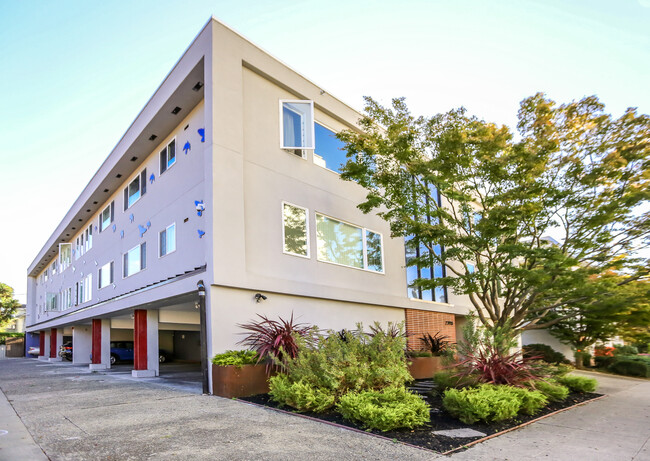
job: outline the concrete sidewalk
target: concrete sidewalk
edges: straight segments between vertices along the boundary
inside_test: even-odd
[[[37,443],[51,460],[169,460],[173,459],[212,460],[375,460],[425,460],[440,459],[463,460],[507,460],[518,461],[546,459],[556,461],[650,461],[650,381],[628,379],[592,373],[601,383],[599,391],[611,394],[607,398],[555,415],[521,429],[508,433],[447,457],[370,436],[231,400],[194,394],[155,380],[126,380],[117,373],[89,373],[87,368],[70,364],[38,362],[32,359],[14,359],[0,362],[0,387],[9,399],[20,419],[13,413],[14,422],[25,425],[34,438],[33,442],[22,426],[13,429],[21,444],[34,450]],[[5,457],[7,452],[0,451],[0,460],[43,460],[43,453]],[[12,409],[4,398],[0,416]]]
[[[0,392],[0,461],[18,460],[41,461],[47,461],[48,459],[41,449],[36,443],[17,414],[7,399],[4,393]]]

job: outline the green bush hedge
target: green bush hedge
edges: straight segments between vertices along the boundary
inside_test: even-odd
[[[562,401],[566,399],[569,393],[569,389],[567,387],[560,384],[552,380],[538,380],[531,383],[531,387],[545,395],[550,401]]]
[[[302,381],[291,382],[286,375],[279,374],[269,379],[270,394],[274,400],[283,405],[288,405],[301,411],[322,412],[334,406],[335,402],[335,397],[327,390],[320,389]]]
[[[650,367],[645,362],[636,360],[626,359],[620,359],[609,366],[609,370],[615,373],[629,376],[650,377]]]
[[[617,359],[616,357],[610,356],[597,356],[594,358],[596,367],[601,368],[606,368],[613,364]]]
[[[342,414],[345,419],[358,422],[368,429],[376,429],[384,431],[400,428],[412,428],[423,425],[430,421],[430,413],[429,406],[418,396],[409,392],[403,387],[390,387],[380,391],[350,392],[342,396],[337,406],[338,411]]]
[[[557,379],[558,383],[567,387],[572,391],[584,393],[585,392],[594,392],[596,389],[598,383],[597,383],[596,379],[572,375],[565,375],[567,376],[558,377]]]
[[[619,355],[623,356],[630,355],[637,355],[639,352],[638,348],[634,346],[626,345],[615,345],[614,348],[614,352],[613,350],[614,355]]]
[[[436,389],[438,392],[442,392],[450,388],[461,388],[469,386],[474,386],[478,384],[478,382],[470,377],[465,377],[461,378],[457,376],[450,372],[445,371],[441,371],[434,374],[433,380],[436,385]]]
[[[531,414],[535,413],[549,402],[541,392],[501,385],[484,384],[477,387],[461,389],[449,389],[444,393],[443,406],[450,414],[468,425],[478,421],[493,422],[505,420],[513,418],[521,411]]]
[[[548,363],[557,364],[568,362],[566,358],[562,353],[556,351],[549,346],[545,344],[538,344],[537,343],[533,344],[523,345],[523,354],[525,358],[531,358],[535,357],[538,359]]]
[[[249,351],[239,350],[237,351],[229,350],[224,353],[216,354],[212,359],[212,363],[219,366],[235,366],[240,368],[244,365],[253,364],[257,363],[259,359],[259,355],[254,351]]]

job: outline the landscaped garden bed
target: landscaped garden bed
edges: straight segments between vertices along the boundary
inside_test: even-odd
[[[601,397],[599,393],[577,393],[573,392],[562,402],[551,402],[536,415],[520,415],[513,419],[499,422],[466,424],[450,415],[443,407],[441,395],[437,394],[427,396],[426,401],[430,406],[431,422],[417,428],[393,430],[384,432],[376,430],[368,430],[345,419],[337,411],[329,410],[322,413],[304,412],[295,412],[289,407],[281,407],[278,403],[274,402],[268,394],[264,394],[241,398],[241,400],[276,409],[281,409],[289,412],[356,429],[408,444],[443,453],[461,447],[481,438],[512,428],[560,410]],[[472,437],[455,438],[433,433],[435,431],[462,429],[468,428],[486,434]]]

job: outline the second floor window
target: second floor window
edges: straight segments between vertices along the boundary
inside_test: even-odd
[[[105,287],[113,283],[114,279],[114,263],[115,262],[111,261],[100,268],[98,272],[98,288],[100,289]]]
[[[160,232],[159,236],[159,246],[160,250],[159,255],[161,257],[173,252],[176,248],[175,223],[166,228],[166,229]]]
[[[168,169],[174,164],[176,160],[175,149],[175,138],[160,152],[160,174],[164,173]]]
[[[126,210],[138,201],[146,192],[146,167],[139,175],[135,177],[124,190],[124,210]]]
[[[307,211],[305,208],[300,207],[287,203],[283,203],[283,235],[284,245],[283,252],[298,256],[309,257]]]
[[[146,268],[146,242],[133,248],[123,255],[123,277],[126,278]]]

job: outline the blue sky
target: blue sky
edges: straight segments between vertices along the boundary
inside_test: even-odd
[[[0,213],[0,239],[6,246],[0,259],[0,281],[10,284],[24,302],[26,269],[73,202],[194,37],[212,15],[350,105],[360,110],[364,94],[388,103],[391,97],[405,96],[414,113],[429,115],[460,106],[485,119],[514,126],[519,100],[542,90],[559,102],[596,94],[616,116],[630,105],[650,114],[650,0],[547,0],[309,1],[110,1],[0,1]]]

